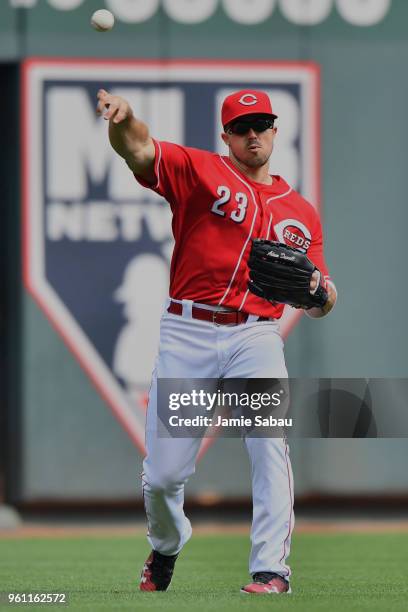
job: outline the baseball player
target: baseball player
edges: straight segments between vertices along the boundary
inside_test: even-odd
[[[269,174],[269,161],[277,134],[276,117],[267,93],[255,90],[241,90],[225,98],[222,108],[222,138],[230,152],[226,156],[153,139],[146,125],[135,117],[126,99],[99,90],[97,112],[109,121],[109,136],[112,147],[125,161],[139,183],[165,197],[172,210],[175,245],[171,263],[169,296],[161,322],[159,351],[154,369],[146,421],[146,456],[143,466],[143,494],[148,523],[148,538],[152,551],[143,568],[140,586],[141,591],[165,591],[169,586],[177,557],[193,531],[183,509],[185,483],[195,470],[195,463],[201,440],[197,438],[164,438],[157,435],[157,379],[165,378],[288,378],[278,322],[286,303],[302,308],[313,318],[323,317],[334,307],[337,291],[330,280],[323,254],[323,239],[320,221],[315,209],[280,176]],[[248,594],[290,593],[290,571],[287,563],[293,527],[293,482],[288,447],[284,438],[245,436],[245,442],[251,463],[253,506],[249,568],[252,580],[240,590]]]

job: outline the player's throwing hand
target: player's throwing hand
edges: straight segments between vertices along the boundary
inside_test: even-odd
[[[100,89],[97,94],[98,102],[96,111],[98,115],[102,115],[105,120],[112,120],[116,125],[133,116],[132,110],[128,102],[124,98],[110,94],[105,89]]]

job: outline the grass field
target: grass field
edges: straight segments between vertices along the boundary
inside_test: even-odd
[[[295,534],[290,560],[293,570],[292,595],[258,597],[239,594],[239,587],[247,581],[248,538],[242,535],[196,535],[187,545],[177,563],[176,571],[170,590],[165,593],[139,593],[138,588],[138,574],[149,549],[143,536],[10,539],[0,540],[0,592],[66,592],[69,597],[69,610],[91,610],[96,612],[112,610],[181,611],[226,611],[279,609],[285,611],[382,611],[392,612],[407,609],[408,593],[407,573],[408,563],[408,533],[342,534]],[[0,609],[65,609],[61,606],[0,605]]]

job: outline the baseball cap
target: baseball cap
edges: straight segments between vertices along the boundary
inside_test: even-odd
[[[235,92],[225,98],[222,107],[221,113],[222,125],[224,126],[239,117],[251,114],[265,114],[270,115],[274,118],[277,118],[277,115],[273,113],[271,102],[269,96],[263,91],[249,89]]]

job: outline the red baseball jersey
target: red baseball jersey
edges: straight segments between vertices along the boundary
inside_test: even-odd
[[[238,170],[227,157],[201,150],[166,142],[154,141],[156,153],[155,160],[155,184],[150,184],[136,176],[141,184],[154,190],[169,202],[173,214],[172,225],[175,245],[171,263],[169,296],[178,300],[187,299],[200,303],[223,306],[260,316],[280,318],[285,305],[273,305],[249,292],[247,286],[249,280],[247,261],[251,247],[251,239],[258,238],[277,240],[305,252],[327,280],[329,275],[324,259],[322,230],[319,217],[313,206],[287,184],[282,177],[273,175],[273,185],[265,185],[252,180]]]

